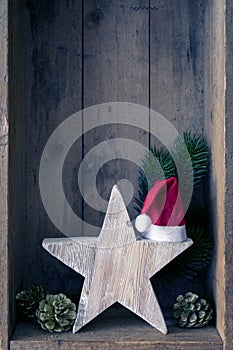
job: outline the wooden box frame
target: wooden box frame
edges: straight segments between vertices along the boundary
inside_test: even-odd
[[[231,0],[209,0],[210,15],[209,34],[207,44],[211,51],[206,63],[209,68],[206,79],[209,97],[206,106],[206,113],[212,117],[206,120],[206,132],[211,148],[211,191],[213,224],[215,236],[215,251],[213,267],[213,288],[216,306],[216,327],[222,339],[222,345],[217,344],[215,348],[231,350],[233,346],[233,321],[232,312],[233,298],[232,287],[233,283],[232,268],[233,256],[232,252],[233,236],[232,213],[231,213],[233,190],[233,146],[232,142],[233,122],[233,105],[232,101],[233,91],[233,32],[232,28],[233,10],[233,4]],[[19,266],[22,252],[17,228],[20,222],[20,198],[11,198],[11,181],[17,181],[17,174],[14,174],[14,164],[19,160],[17,150],[14,145],[16,136],[14,128],[14,118],[20,118],[21,113],[20,104],[20,90],[21,86],[20,65],[20,40],[16,41],[20,36],[20,7],[17,1],[2,0],[0,4],[0,107],[1,114],[0,125],[0,189],[1,193],[0,210],[0,339],[0,349],[30,349],[34,343],[34,338],[27,344],[24,338],[24,345],[15,343],[9,346],[15,325],[15,309],[13,300],[21,279]],[[186,349],[191,344],[180,336],[173,340],[173,345],[167,345],[171,340],[160,340],[158,344],[151,342],[147,347],[138,341],[133,347],[142,349],[149,348],[173,349],[175,343],[177,349]],[[43,340],[38,337],[35,349],[57,349],[61,342],[60,338],[53,338],[52,344],[47,336]],[[193,341],[191,348],[196,349],[214,349],[213,345],[201,345],[200,340],[196,347]],[[66,338],[61,349],[70,349],[75,340],[72,338],[70,343]],[[110,346],[108,341],[105,346],[112,349],[120,348],[117,344]],[[88,342],[80,342],[80,348],[88,348]],[[205,336],[207,340],[210,334],[207,330]],[[20,130],[18,134],[20,138]]]

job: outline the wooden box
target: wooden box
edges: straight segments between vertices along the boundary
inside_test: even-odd
[[[57,0],[1,0],[0,7],[0,187],[1,192],[0,211],[0,349],[118,349],[229,349],[233,349],[232,286],[232,223],[231,212],[233,172],[232,118],[233,74],[233,31],[232,27],[233,5],[231,0],[131,0],[123,1],[111,0]],[[161,335],[142,322],[120,309],[109,310],[111,323],[106,313],[82,333],[74,335],[69,333],[58,335],[45,334],[34,326],[18,324],[15,307],[15,294],[31,282],[42,284],[52,292],[62,291],[77,294],[80,290],[82,280],[57,261],[53,260],[41,247],[42,239],[46,237],[58,237],[62,235],[51,223],[43,207],[40,196],[38,182],[39,163],[44,146],[54,129],[70,115],[86,107],[110,101],[130,102],[149,107],[164,115],[181,133],[188,128],[206,136],[211,150],[210,180],[206,192],[211,210],[211,224],[215,245],[212,265],[198,288],[206,289],[213,299],[216,310],[216,325],[198,331],[182,330],[172,326],[167,336]],[[155,141],[146,131],[138,128],[109,125],[95,129],[82,136],[72,147],[64,167],[64,186],[68,200],[75,212],[88,222],[98,226],[103,219],[103,213],[95,211],[83,202],[77,183],[78,165],[87,152],[102,141],[118,137],[133,139],[147,147]],[[107,200],[113,183],[126,176],[136,187],[138,170],[131,162],[116,160],[105,165],[98,175],[98,188],[102,196]],[[149,114],[145,119],[145,125],[150,126],[151,120]],[[130,215],[135,216],[132,203],[129,207]]]

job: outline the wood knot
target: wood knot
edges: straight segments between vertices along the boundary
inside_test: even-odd
[[[95,27],[102,21],[104,16],[103,13],[100,8],[95,8],[93,11],[88,14],[87,15],[85,20],[85,24],[87,28],[91,29]]]

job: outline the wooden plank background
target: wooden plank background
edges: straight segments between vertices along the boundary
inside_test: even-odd
[[[37,1],[26,2],[24,9],[24,37],[27,43],[25,50],[25,104],[25,192],[25,254],[24,285],[34,281],[43,285],[52,292],[60,290],[71,291],[76,295],[80,289],[81,279],[61,264],[48,258],[48,254],[43,250],[41,245],[44,237],[63,236],[52,224],[45,211],[40,197],[39,186],[39,165],[42,152],[49,137],[56,127],[65,119],[82,108],[82,1],[61,1],[57,2]],[[79,139],[72,148],[71,155],[67,157],[64,167],[64,186],[69,202],[74,210],[82,216],[82,198],[78,190],[76,165],[80,163],[82,156],[82,139]]]
[[[222,105],[226,114],[226,122],[225,126],[226,134],[226,138],[225,145],[227,150],[226,155],[226,180],[225,187],[226,191],[225,204],[225,228],[226,236],[225,245],[226,249],[225,252],[226,259],[225,263],[226,269],[225,275],[226,279],[225,297],[226,305],[224,314],[225,318],[225,328],[223,328],[223,333],[226,340],[225,350],[230,350],[233,343],[233,320],[232,316],[233,294],[231,293],[233,282],[232,264],[233,262],[232,254],[233,238],[232,203],[233,191],[232,187],[233,169],[233,146],[232,139],[233,125],[232,121],[233,111],[232,97],[233,93],[233,72],[232,68],[233,56],[232,57],[233,49],[233,34],[232,27],[233,3],[228,0],[226,3],[226,11],[225,9],[226,17],[224,29],[221,20],[221,30],[225,30],[226,32],[226,43],[224,41],[226,53],[226,62],[224,67],[226,70],[226,80],[224,80],[224,85],[226,93],[226,101],[224,107],[224,102]],[[218,286],[219,290],[222,283],[222,279]],[[218,240],[222,240],[221,235]],[[219,83],[219,87],[221,90],[221,86]],[[223,33],[220,30],[220,35]],[[221,76],[221,83],[223,80]],[[222,5],[221,1],[219,5]],[[221,264],[220,260],[218,264]]]
[[[165,1],[151,0],[150,5],[154,10],[150,12],[150,104],[151,108],[165,116],[177,129],[180,132],[189,129],[195,131],[199,134],[203,131],[204,116],[203,112],[204,104],[203,74],[204,32],[204,12],[205,10],[204,1]]]
[[[212,147],[211,195],[216,244],[213,271],[206,284],[214,283],[215,298],[218,302],[217,325],[227,349],[232,349],[232,292],[232,256],[231,252],[232,230],[232,166],[232,73],[232,0],[197,1],[193,0],[137,0],[133,1],[81,0],[25,0],[21,2],[16,0],[1,0],[0,7],[0,187],[1,191],[0,212],[1,295],[0,302],[0,348],[7,350],[8,323],[12,329],[13,324],[9,317],[14,314],[15,308],[13,301],[15,293],[30,282],[41,283],[51,292],[63,292],[76,295],[80,292],[82,280],[42,250],[41,245],[43,237],[58,237],[63,235],[51,224],[41,202],[38,184],[39,163],[42,151],[49,136],[59,123],[78,110],[100,102],[117,101],[128,101],[150,106],[161,113],[181,131],[191,128],[198,132],[204,130]],[[72,207],[77,214],[95,224],[101,224],[103,213],[95,212],[83,203],[77,184],[77,175],[81,159],[95,144],[110,137],[130,136],[147,146],[155,141],[142,131],[131,128],[124,130],[120,127],[97,129],[76,142],[66,159],[63,178],[66,195]],[[137,168],[131,164],[118,160],[104,166],[99,175],[98,189],[103,197],[107,199],[112,183],[119,180],[119,174],[137,183]],[[183,344],[189,346],[182,332],[167,348]],[[12,348],[24,348],[28,335],[23,327],[21,334],[23,343],[14,343]],[[28,346],[37,345],[36,339],[41,343],[43,335],[36,330]],[[167,287],[162,290],[161,296],[168,295],[171,300],[171,288]],[[196,347],[203,349],[203,343],[207,330]],[[10,122],[10,166],[8,169],[9,133]],[[155,345],[153,334],[151,345],[164,347],[164,343]],[[128,210],[135,216],[131,203]],[[151,123],[150,117],[145,117],[145,123]],[[65,339],[64,349],[71,345]],[[23,47],[24,53],[23,62],[20,57]],[[214,345],[219,348],[219,337]],[[45,341],[41,346],[52,346]],[[55,348],[61,344],[58,338]],[[207,349],[213,345],[206,343]],[[8,182],[9,173],[12,181]]]
[[[12,334],[16,320],[16,315],[15,294],[18,289],[22,287],[22,283],[24,267],[23,263],[24,251],[22,243],[24,238],[24,203],[25,205],[23,190],[24,192],[24,171],[25,167],[24,158],[24,143],[21,141],[24,140],[24,125],[23,102],[23,57],[22,16],[22,8],[19,1],[15,0],[11,2],[10,11],[13,11],[15,15],[11,17],[9,21],[10,41],[10,49],[9,82],[9,146],[9,211],[8,244],[9,254],[8,259],[9,267],[8,274],[9,288],[8,292],[9,298],[9,335]],[[17,263],[17,268],[14,267]]]
[[[84,76],[84,88],[83,93],[84,107],[95,105],[101,103],[118,101],[135,103],[147,106],[149,105],[149,19],[148,12],[140,12],[132,11],[131,7],[135,4],[135,0],[121,1],[108,1],[98,2],[91,0],[84,2],[84,40],[83,44],[84,54],[83,70]],[[113,185],[122,178],[125,178],[132,182],[134,188],[137,188],[137,167],[125,161],[116,159],[106,164],[102,169],[98,180],[97,187],[104,199],[108,200]],[[105,140],[118,137],[127,139],[131,138],[147,147],[149,142],[148,135],[142,130],[125,126],[117,126],[112,125],[102,127],[91,132],[84,136],[84,155],[93,148],[93,146]],[[97,226],[103,221],[104,213],[95,211],[84,203],[84,220]],[[133,202],[128,208],[131,216],[135,216],[135,211],[133,211]],[[94,23],[92,19],[96,16],[99,10],[100,22]],[[149,127],[149,115],[145,115],[145,126]],[[149,5],[149,1],[146,0],[144,4]]]
[[[62,264],[48,255],[40,246],[44,237],[61,237],[62,235],[50,221],[43,207],[40,196],[38,183],[39,163],[43,149],[50,135],[59,124],[73,113],[86,107],[105,102],[116,101],[131,102],[154,108],[174,124],[180,132],[188,128],[193,129],[199,133],[203,131],[204,110],[203,105],[203,71],[202,60],[204,53],[204,1],[179,0],[171,1],[160,0],[142,1],[137,0],[121,1],[93,0],[61,1],[31,0],[23,3],[23,25],[25,46],[24,57],[24,86],[25,162],[25,174],[24,259],[23,286],[27,286],[30,282],[39,283],[52,292],[62,292],[77,295],[80,291],[82,279]],[[77,141],[68,154],[63,171],[63,179],[66,196],[73,209],[78,215],[91,224],[101,226],[105,214],[94,210],[83,202],[78,186],[78,171],[81,158],[98,143],[110,138],[121,137],[132,138],[147,147],[154,142],[145,131],[132,127],[123,128],[121,125],[100,127],[89,132]],[[102,197],[107,200],[113,184],[123,177],[129,179],[137,190],[138,168],[130,162],[118,159],[105,164],[98,174],[97,187]],[[173,303],[177,289],[171,290],[170,286],[166,291],[168,296],[164,303]],[[137,215],[131,202],[128,208],[132,219]],[[149,126],[153,121],[146,115],[144,124]],[[199,282],[194,281],[193,289],[200,290]]]
[[[8,271],[9,271],[8,256],[8,197],[8,190],[9,186],[8,179],[9,142],[9,121],[8,116],[9,112],[8,97],[9,99],[8,88],[9,73],[8,68],[9,51],[8,42],[9,38],[8,21],[8,1],[5,0],[0,3],[0,75],[0,83],[0,194],[1,198],[0,203],[0,257],[1,255],[0,264],[0,349],[6,350],[8,343],[9,309],[9,296],[8,292],[9,288]]]

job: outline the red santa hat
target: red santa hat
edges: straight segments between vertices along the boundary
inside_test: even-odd
[[[164,180],[157,180],[152,188],[148,193],[145,199],[141,214],[136,218],[135,225],[136,229],[143,234],[143,238],[157,241],[174,242],[181,242],[187,239],[182,201],[180,196],[178,183],[176,177],[171,177]]]

